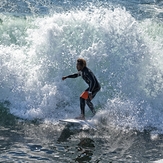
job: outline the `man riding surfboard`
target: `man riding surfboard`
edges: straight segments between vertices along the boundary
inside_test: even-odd
[[[84,59],[80,58],[76,60],[78,61],[77,62],[76,67],[78,71],[77,73],[70,75],[62,77],[62,80],[65,80],[67,78],[76,78],[80,76],[84,79],[83,80],[90,86],[81,94],[80,99],[80,103],[81,115],[78,117],[75,118],[78,119],[84,120],[85,118],[85,103],[86,103],[92,112],[94,116],[96,112],[95,110],[92,102],[91,101],[95,96],[97,93],[101,88],[101,87],[97,79],[93,73],[86,65],[86,61]]]

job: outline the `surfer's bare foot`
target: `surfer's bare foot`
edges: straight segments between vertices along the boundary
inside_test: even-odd
[[[85,116],[81,114],[80,116],[75,118],[75,119],[84,120],[85,120]]]

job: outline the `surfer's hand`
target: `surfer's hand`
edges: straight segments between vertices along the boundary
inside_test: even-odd
[[[62,80],[64,80],[68,77],[62,77]]]
[[[88,92],[90,93],[88,95],[90,100],[92,100],[92,92]]]

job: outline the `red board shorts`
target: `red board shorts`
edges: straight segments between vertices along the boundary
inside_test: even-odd
[[[88,91],[84,91],[80,96],[82,98],[86,100],[88,99]]]

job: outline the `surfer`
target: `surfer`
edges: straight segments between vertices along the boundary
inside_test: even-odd
[[[85,118],[85,102],[91,110],[94,116],[96,112],[95,110],[92,102],[91,101],[95,96],[100,89],[101,87],[97,79],[93,73],[86,65],[86,61],[84,59],[80,58],[76,60],[78,61],[77,62],[76,67],[78,71],[77,73],[70,75],[62,77],[62,80],[65,80],[67,78],[76,78],[80,76],[84,79],[83,80],[90,86],[80,95],[80,104],[81,114],[78,118],[77,116],[76,119],[80,119],[84,120]]]

